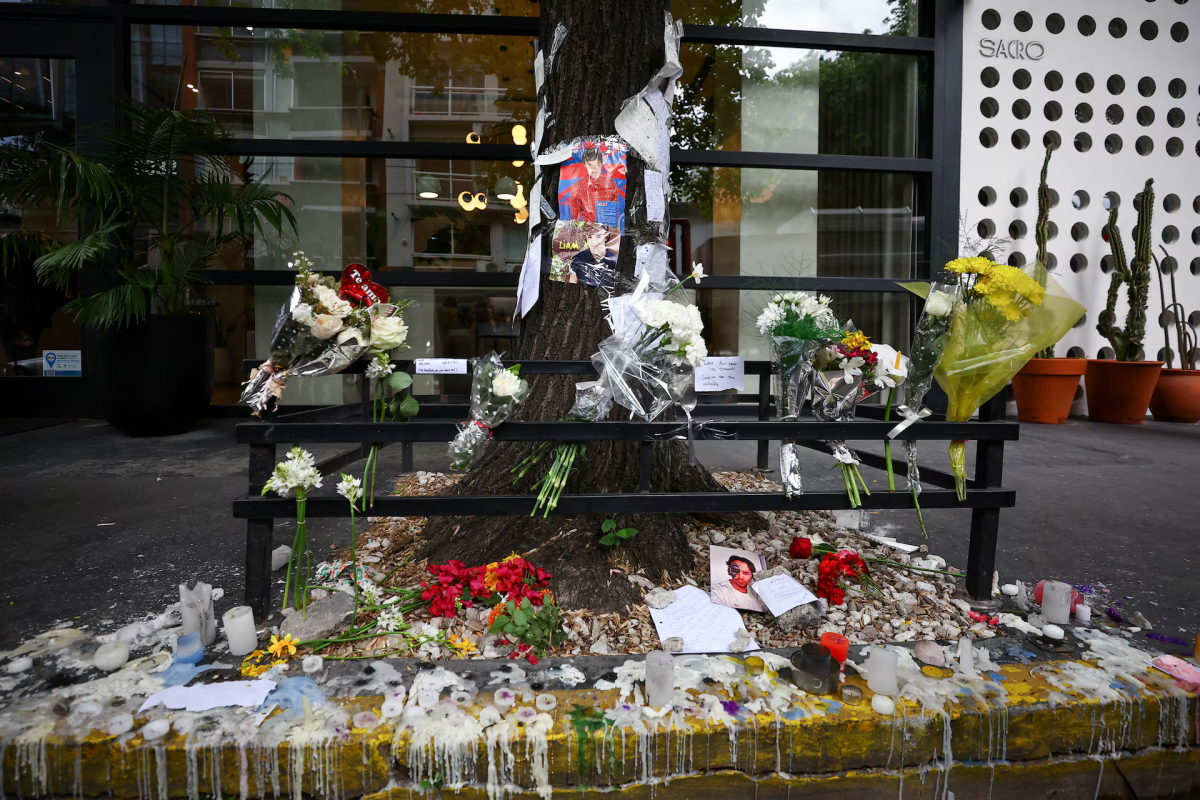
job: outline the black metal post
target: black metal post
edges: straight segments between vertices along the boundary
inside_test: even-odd
[[[651,479],[653,448],[653,441],[646,440],[640,443],[640,458],[639,491],[642,494],[649,494],[651,487]]]
[[[759,374],[758,421],[770,421],[770,398],[771,374]],[[768,469],[770,440],[759,440],[757,448],[757,467],[764,470]]]
[[[247,520],[247,541],[244,603],[251,607],[256,619],[264,620],[270,612],[271,568],[271,555],[273,540],[273,520],[269,518],[252,518]],[[275,444],[251,444],[250,448],[249,471],[249,495],[258,496],[275,467],[276,449]]]
[[[972,511],[967,567],[966,588],[968,595],[977,600],[987,600],[991,598],[992,577],[994,571],[998,538],[999,508],[977,508]],[[1001,486],[1003,463],[1003,440],[979,440],[977,444],[974,488],[992,488]],[[979,410],[980,423],[1003,419],[1005,415],[1005,391],[1002,390]]]

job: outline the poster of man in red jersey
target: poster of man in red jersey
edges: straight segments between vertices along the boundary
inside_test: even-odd
[[[571,157],[561,164],[558,191],[559,219],[566,221],[577,221],[598,223],[623,233],[624,223],[627,148],[623,142],[599,139],[581,141],[574,145]]]

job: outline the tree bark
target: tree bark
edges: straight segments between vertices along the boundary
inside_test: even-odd
[[[436,564],[455,557],[470,564],[487,563],[516,552],[554,575],[553,589],[563,608],[585,607],[600,613],[623,608],[637,596],[622,572],[639,571],[658,583],[665,575],[680,576],[694,567],[693,555],[677,515],[654,514],[618,518],[620,525],[639,529],[639,535],[612,549],[599,546],[601,517],[459,517],[430,519],[421,556]],[[584,136],[613,135],[621,103],[641,90],[664,62],[664,26],[670,0],[547,0],[541,4],[540,47],[548,52],[558,22],[568,29],[553,74],[547,75],[548,99],[554,122],[544,133],[542,148]],[[523,360],[587,360],[596,352],[599,341],[611,334],[600,305],[603,296],[598,288],[550,281],[545,273],[540,280],[540,299],[524,323],[516,357]],[[591,442],[569,479],[564,494],[637,492],[639,475],[638,442]],[[549,455],[517,484],[512,469],[534,450],[536,443],[494,442],[452,492],[461,495],[530,494],[532,486],[549,466]],[[678,441],[655,443],[651,490],[658,492],[723,490],[703,467],[688,467],[686,448]],[[531,393],[514,418],[518,420],[559,420],[575,400],[574,376],[530,375]],[[623,238],[616,267],[622,274],[633,276],[635,248],[628,236]],[[643,183],[643,163],[630,154],[627,166],[627,190]],[[543,175],[543,197],[557,198],[557,169],[549,167]],[[611,418],[629,419],[629,412],[617,407]]]

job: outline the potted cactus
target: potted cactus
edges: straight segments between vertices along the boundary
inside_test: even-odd
[[[1159,268],[1160,301],[1162,310],[1160,322],[1164,330],[1164,335],[1167,364],[1162,370],[1149,406],[1155,420],[1161,421],[1194,424],[1200,421],[1200,372],[1197,368],[1197,337],[1186,321],[1184,307],[1178,302],[1173,269],[1168,270],[1171,284],[1171,304],[1167,305],[1162,267],[1156,258],[1156,264]],[[1175,332],[1176,348],[1173,353],[1170,346],[1170,328]],[[1180,368],[1175,370],[1173,361],[1176,352],[1181,360]],[[1166,248],[1160,246],[1165,257],[1169,258]]]
[[[1020,421],[1049,424],[1062,424],[1066,422],[1081,376],[1085,373],[1086,360],[1081,358],[1056,358],[1052,344],[1028,362],[1013,378],[1012,383]],[[1050,200],[1047,178],[1052,149],[1047,147],[1038,189],[1038,214],[1035,232],[1037,247],[1037,259],[1032,268],[1040,279],[1046,275],[1048,223]]]
[[[1153,179],[1148,179],[1137,199],[1137,219],[1135,248],[1132,260],[1127,262],[1122,238],[1118,225],[1118,207],[1111,207],[1106,228],[1113,264],[1113,269],[1105,309],[1098,320],[1097,329],[1111,344],[1116,359],[1088,359],[1085,378],[1089,415],[1095,421],[1123,424],[1143,424],[1164,361],[1142,361],[1149,290],[1153,257],[1151,245],[1154,201]],[[1116,326],[1116,308],[1121,284],[1126,284],[1128,308],[1124,328]]]

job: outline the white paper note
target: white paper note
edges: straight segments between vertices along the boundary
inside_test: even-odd
[[[415,374],[468,374],[468,359],[434,358],[417,358],[415,362]]]
[[[695,371],[695,391],[700,392],[721,391],[729,389],[744,390],[745,380],[744,359],[740,357],[706,357],[702,363]]]
[[[537,164],[542,165],[549,165],[561,163],[571,157],[573,149],[570,143],[556,145],[537,157]]]
[[[615,122],[616,131],[643,160],[647,162],[648,168],[665,171],[663,166],[657,162],[659,132],[660,126],[651,108],[637,94],[624,105]]]
[[[528,247],[519,280],[518,293],[518,304],[521,317],[525,318],[537,302],[540,290],[539,282],[541,269],[541,235],[537,235]]]
[[[530,232],[541,222],[541,180],[539,176],[535,181],[530,189],[527,208],[529,215],[528,224]]]
[[[645,93],[645,98],[651,107],[657,120],[661,123],[665,123],[669,116],[670,110],[662,94],[654,89]]]
[[[267,696],[276,686],[275,681],[261,679],[249,681],[235,681],[187,686],[173,686],[150,695],[139,709],[139,713],[160,703],[169,709],[182,709],[196,712],[230,706],[241,706],[258,707],[263,703]]]
[[[752,584],[751,589],[763,602],[773,615],[777,617],[799,606],[817,601],[815,595],[794,578],[788,575],[778,575]]]
[[[729,652],[729,645],[735,641],[738,630],[745,627],[740,613],[734,608],[713,603],[707,592],[692,586],[685,586],[675,590],[676,601],[662,609],[649,609],[661,642],[672,637],[682,637],[684,644],[683,653],[720,653]],[[759,650],[758,644],[752,640],[745,651]]]
[[[664,191],[661,172],[647,169],[644,173],[648,221],[662,222],[664,218],[665,206]]]
[[[864,532],[861,534],[867,538],[890,547],[892,547],[906,553],[911,553],[919,550],[919,546],[900,542],[890,537],[883,536]]]
[[[664,245],[656,243],[638,245],[636,250],[635,275],[640,276],[648,270],[651,281],[655,283],[665,283],[668,266],[668,248]]]

